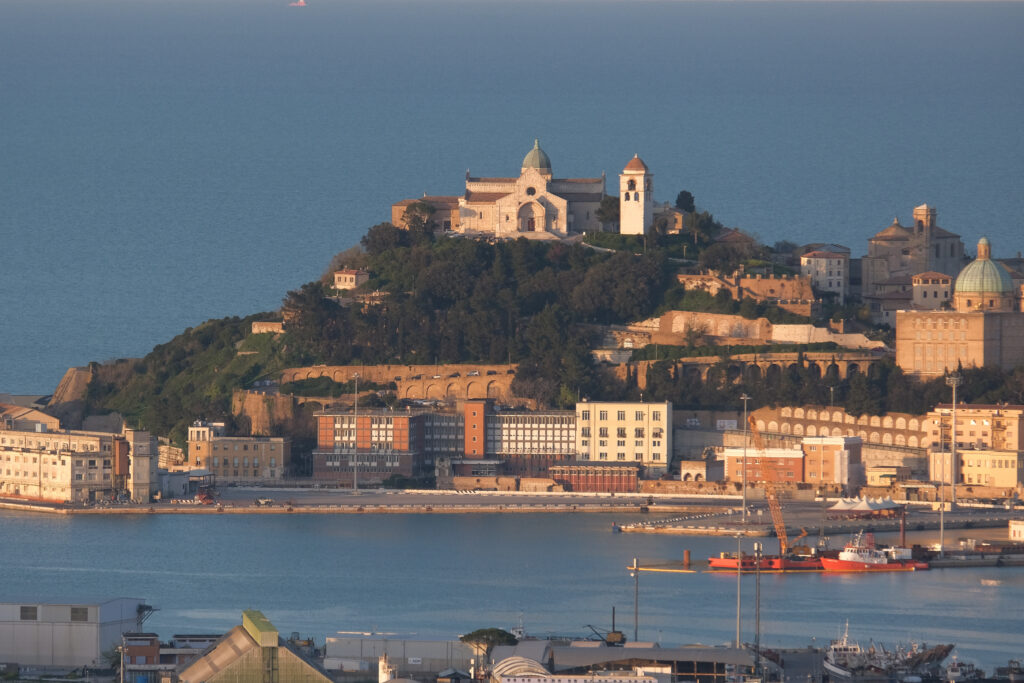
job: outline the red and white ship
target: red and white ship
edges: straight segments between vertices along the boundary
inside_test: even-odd
[[[873,534],[861,531],[846,545],[837,558],[821,557],[822,568],[827,572],[882,572],[929,570],[928,563],[912,559],[910,548],[898,547],[876,548]]]

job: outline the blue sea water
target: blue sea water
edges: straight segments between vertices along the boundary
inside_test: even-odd
[[[0,535],[6,552],[0,553],[0,601],[87,601],[119,596],[141,597],[160,609],[145,626],[165,637],[182,632],[223,632],[238,623],[242,609],[259,608],[285,633],[297,631],[320,639],[337,631],[398,632],[420,638],[450,638],[480,627],[514,627],[521,619],[530,634],[592,635],[586,625],[610,629],[612,607],[617,607],[617,626],[633,639],[633,583],[625,568],[637,556],[642,564],[681,560],[687,548],[696,567],[714,553],[736,549],[733,539],[611,534],[611,517],[602,514],[558,515],[172,516],[60,517],[0,511]],[[761,640],[768,647],[823,645],[849,622],[850,635],[862,643],[955,643],[959,657],[988,669],[1024,655],[1024,568],[979,568],[867,575],[762,575]],[[638,587],[639,639],[669,646],[687,643],[725,644],[735,637],[735,575],[642,573]],[[742,578],[742,640],[754,642],[754,576]],[[911,544],[935,541],[920,532],[908,535]]]
[[[924,201],[939,207],[939,224],[963,235],[970,248],[983,233],[992,238],[996,257],[1021,251],[1024,94],[1018,79],[1024,71],[1024,4],[972,2],[617,2],[314,0],[301,9],[283,0],[34,0],[0,5],[0,392],[50,392],[67,366],[141,354],[204,319],[275,309],[286,291],[319,276],[334,253],[354,244],[370,225],[388,219],[391,202],[423,193],[458,194],[466,168],[480,175],[511,175],[538,136],[560,176],[614,175],[638,152],[655,173],[655,198],[669,201],[684,187],[726,224],[751,231],[765,241],[836,241],[862,254],[869,236]]]

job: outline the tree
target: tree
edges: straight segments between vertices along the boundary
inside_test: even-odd
[[[597,218],[601,223],[609,225],[618,225],[620,220],[620,205],[618,196],[605,195],[602,199],[599,207],[596,213]]]
[[[750,250],[744,245],[734,245],[723,243],[715,243],[703,250],[698,258],[698,262],[701,268],[717,271],[726,275],[735,272],[741,263],[750,257]]]
[[[689,191],[683,190],[678,193],[675,203],[676,208],[687,213],[693,213],[695,209],[694,197]]]
[[[347,268],[359,269],[365,267],[368,259],[366,254],[360,245],[355,245],[350,248],[336,254],[331,260],[326,270],[321,279],[324,284],[333,285],[335,272],[342,269]]]
[[[407,230],[412,235],[421,235],[433,231],[433,224],[430,219],[434,211],[434,207],[423,201],[415,201],[406,207],[403,217],[403,221]]]
[[[407,233],[388,222],[373,225],[367,232],[361,240],[361,244],[370,256],[376,256],[383,253],[401,246],[408,246]]]
[[[484,655],[489,654],[493,647],[501,645],[516,645],[519,641],[514,635],[500,628],[485,628],[475,630],[470,633],[460,636],[460,641],[480,649]]]

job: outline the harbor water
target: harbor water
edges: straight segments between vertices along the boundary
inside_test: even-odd
[[[451,637],[480,627],[515,627],[521,620],[529,634],[591,635],[588,625],[610,629],[613,606],[617,611],[617,627],[632,638],[634,584],[626,569],[635,555],[642,563],[681,559],[688,548],[698,570],[709,555],[737,548],[732,538],[682,537],[610,533],[613,519],[607,514],[487,515],[233,516],[150,515],[103,517],[69,517],[0,511],[1,601],[88,601],[117,596],[141,597],[159,609],[145,627],[166,636],[183,632],[221,632],[238,623],[242,609],[259,608],[284,632],[297,631],[320,639],[337,631],[389,632],[422,638]],[[1024,568],[971,568],[870,575],[772,574],[761,576],[761,641],[769,648],[828,644],[848,622],[852,639],[882,643],[956,643],[959,657],[990,669],[1024,653]],[[729,643],[735,636],[735,575],[699,572],[688,574],[640,573],[638,639],[668,645]],[[754,642],[754,576],[742,577],[742,639]],[[934,533],[909,534],[911,543],[933,543]],[[981,537],[997,538],[1006,531],[990,530]],[[762,539],[772,551],[774,539]]]

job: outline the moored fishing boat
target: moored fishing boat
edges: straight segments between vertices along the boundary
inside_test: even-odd
[[[951,644],[929,647],[914,643],[909,646],[898,645],[891,650],[879,644],[872,644],[864,649],[857,642],[849,640],[847,627],[842,636],[832,642],[826,650],[823,665],[824,671],[830,681],[865,683],[900,681],[905,683],[943,680],[945,672],[941,665],[955,647]]]
[[[892,546],[884,548],[876,547],[873,534],[860,531],[846,545],[837,558],[822,557],[822,568],[827,572],[881,572],[926,570],[930,567],[927,562],[914,560],[909,548]]]

